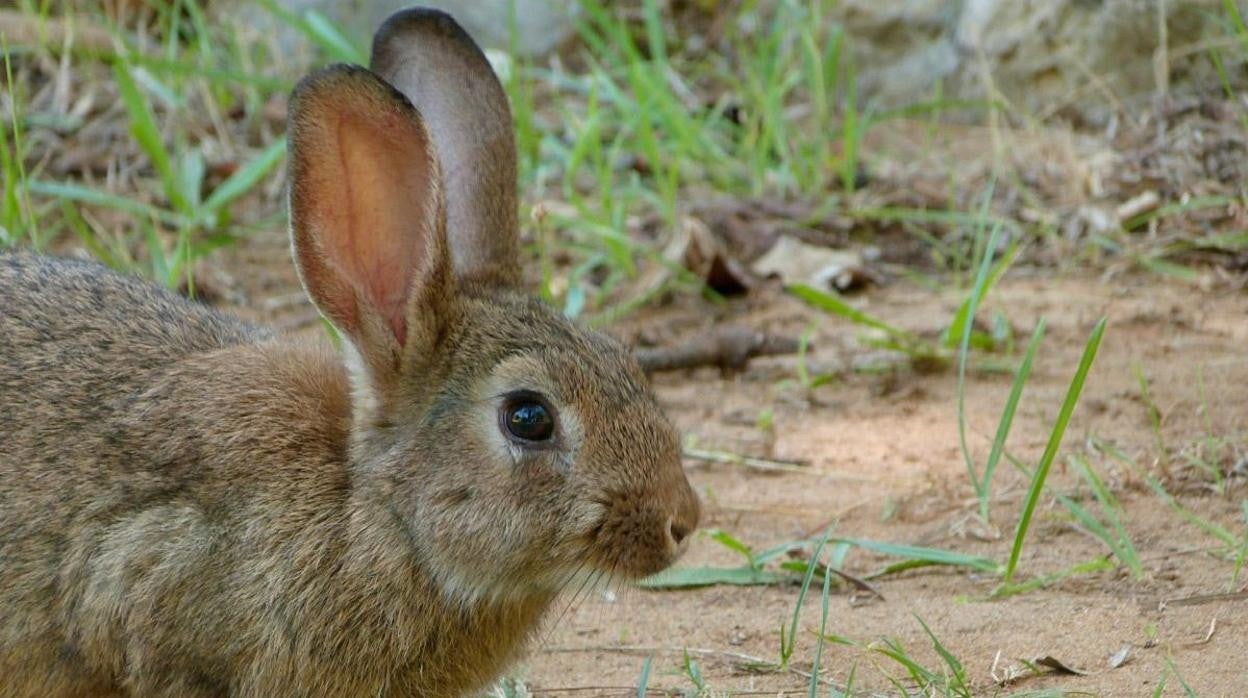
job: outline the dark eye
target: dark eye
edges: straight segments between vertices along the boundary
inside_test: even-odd
[[[532,396],[522,395],[509,400],[505,405],[502,416],[504,425],[510,434],[519,439],[526,441],[540,442],[549,440],[554,434],[554,420],[551,412],[543,402]]]

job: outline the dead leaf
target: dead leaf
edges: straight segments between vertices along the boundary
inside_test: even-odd
[[[1071,667],[1058,659],[1050,655],[1032,660],[1029,663],[1036,666],[1040,666],[1052,669],[1057,673],[1083,676],[1088,675],[1088,672]]]
[[[1158,208],[1162,203],[1160,195],[1154,190],[1147,190],[1135,196],[1119,205],[1116,210],[1116,215],[1120,224],[1124,224],[1128,221]]]
[[[686,215],[681,221],[680,229],[665,250],[664,256],[673,261],[677,261],[705,281],[708,286],[723,296],[742,295],[755,285],[754,280],[736,259],[729,254],[725,246],[700,219]]]
[[[780,278],[785,285],[800,283],[841,292],[856,290],[869,284],[881,282],[880,275],[867,267],[861,254],[857,251],[831,249],[806,243],[789,236],[782,236],[771,249],[753,264],[752,270],[761,276],[774,276]]]

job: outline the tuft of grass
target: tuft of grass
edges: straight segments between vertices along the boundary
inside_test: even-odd
[[[1101,439],[1093,438],[1090,442],[1090,447],[1129,469],[1138,476],[1160,501],[1186,522],[1216,540],[1221,546],[1221,553],[1233,560],[1233,569],[1229,589],[1235,589],[1248,552],[1248,528],[1239,536],[1218,523],[1200,516],[1183,505],[1175,495],[1169,492],[1160,478],[1142,468],[1136,460],[1112,444]],[[1248,500],[1243,503],[1244,523],[1248,526]]]
[[[943,644],[922,619],[915,616],[944,665],[933,668],[914,658],[899,639],[886,638],[867,646],[871,651],[890,660],[901,668],[919,695],[946,696],[961,698],[969,698],[973,696],[964,665]],[[915,695],[913,691],[899,678],[886,671],[882,670],[892,685],[903,695]]]
[[[911,364],[927,368],[948,366],[956,356],[959,376],[959,426],[963,450],[977,493],[981,494],[981,481],[975,474],[965,440],[965,429],[962,406],[962,392],[971,349],[992,350],[998,348],[998,342],[993,335],[974,329],[974,319],[979,306],[1015,261],[1019,250],[1017,241],[1010,245],[998,258],[996,254],[1004,222],[993,218],[987,211],[996,185],[990,184],[984,194],[979,212],[971,217],[959,219],[975,223],[979,262],[974,284],[937,340],[926,339],[854,307],[836,294],[803,284],[793,284],[786,290],[811,306],[883,335],[882,338],[868,339],[867,343],[874,347],[898,352],[907,357]],[[985,362],[983,368],[993,368],[997,366]],[[985,235],[990,222],[991,230]]]
[[[1069,458],[1078,468],[1081,475],[1090,488],[1104,517],[1104,521],[1070,497],[1058,494],[1057,500],[1071,513],[1082,528],[1103,543],[1119,561],[1129,569],[1134,577],[1138,579],[1145,577],[1145,572],[1135,547],[1122,520],[1123,510],[1120,504],[1084,457],[1076,455]]]
[[[6,176],[0,215],[0,244],[40,247],[66,233],[77,237],[89,252],[114,267],[141,271],[170,287],[184,284],[193,294],[194,284],[189,273],[196,259],[241,237],[259,218],[250,209],[242,221],[233,221],[234,204],[247,196],[263,200],[275,210],[274,175],[285,158],[285,141],[263,124],[262,110],[271,97],[290,90],[292,78],[272,74],[272,54],[263,41],[242,40],[230,23],[210,24],[199,1],[183,0],[152,6],[153,22],[137,27],[118,27],[97,8],[75,8],[75,21],[89,23],[111,34],[115,48],[103,54],[70,46],[24,46],[17,54],[5,48],[6,82],[11,99],[0,165]],[[24,152],[27,129],[54,128],[69,133],[117,117],[122,118],[141,157],[92,164],[109,170],[106,188],[90,176],[50,179],[45,171],[46,154]],[[25,83],[15,84],[15,56],[22,61],[22,80],[28,81],[41,70],[38,56],[53,52],[77,82],[92,81],[106,97],[116,94],[117,108],[94,111],[84,120],[38,111],[20,114],[18,99]],[[100,221],[97,210],[110,209],[129,217],[124,225]],[[23,3],[19,11],[39,15],[50,12],[48,4]]]
[[[545,278],[544,294],[570,310],[591,312],[591,324],[617,318],[669,290],[703,291],[698,280],[673,274],[636,299],[640,260],[662,265],[652,242],[637,244],[637,222],[658,222],[660,233],[677,230],[691,190],[736,196],[798,198],[827,202],[826,210],[836,210],[860,178],[863,137],[878,120],[860,106],[843,29],[825,20],[825,1],[740,4],[725,9],[740,20],[723,22],[722,51],[687,55],[659,0],[643,0],[634,8],[583,0],[576,28],[584,51],[577,56],[578,72],[540,67],[524,59],[509,62],[506,85],[515,111],[522,187],[566,201],[566,215],[548,218],[538,244],[556,246],[561,257],[572,259],[562,279]],[[701,98],[705,94],[723,95],[711,103]]]

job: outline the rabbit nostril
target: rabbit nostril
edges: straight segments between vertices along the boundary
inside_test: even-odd
[[[674,518],[670,518],[668,525],[668,532],[671,539],[676,545],[680,545],[690,532],[688,527],[678,522]]]

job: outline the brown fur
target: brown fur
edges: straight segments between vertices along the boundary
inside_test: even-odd
[[[338,67],[304,81],[292,101],[292,231],[296,256],[308,293],[345,336],[346,362],[329,345],[278,336],[89,262],[0,254],[0,696],[457,696],[487,686],[519,652],[551,601],[576,573],[632,579],[667,567],[698,520],[698,503],[681,470],[677,440],[629,353],[610,339],[577,328],[546,306],[510,288],[506,273],[485,272],[452,251],[471,245],[489,231],[447,229],[437,151],[474,146],[443,142],[406,100],[372,72]],[[519,445],[504,434],[499,418],[502,395],[517,388],[541,393],[555,409],[557,430],[550,443]],[[395,147],[379,147],[372,129],[317,128],[344,112],[358,120],[402,118]],[[445,32],[446,16],[429,13],[405,18],[404,31],[385,36],[419,53],[424,31]],[[514,198],[455,192],[468,205],[514,209]],[[351,165],[349,188],[333,175],[359,147],[377,167]],[[477,48],[432,41],[439,52]],[[515,260],[491,260],[486,267],[505,271]],[[414,198],[388,208],[399,193]],[[489,234],[515,237],[514,227]]]

